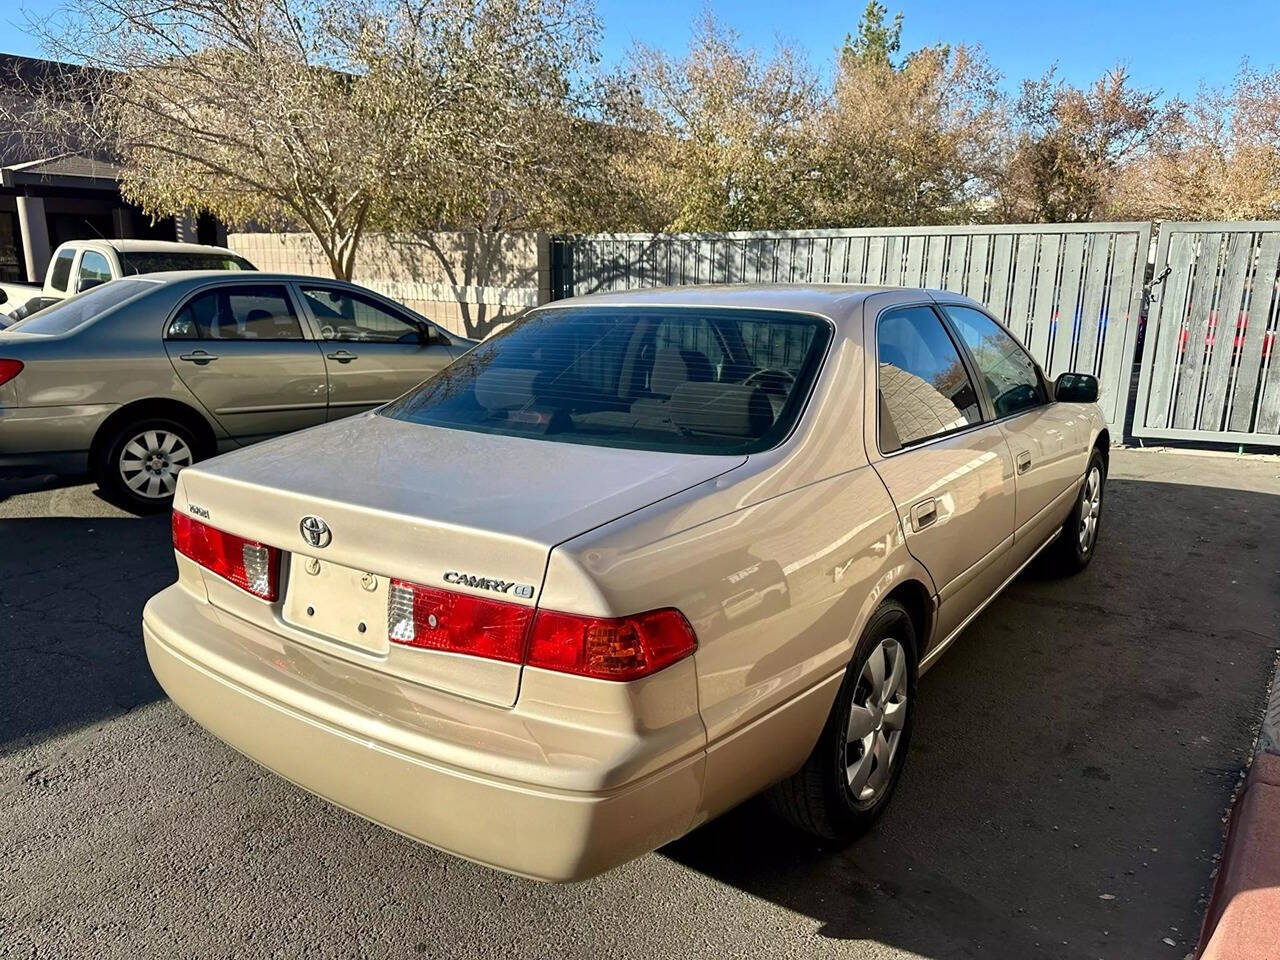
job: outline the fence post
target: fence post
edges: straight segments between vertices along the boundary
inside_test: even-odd
[[[541,305],[555,299],[554,290],[556,269],[554,261],[554,253],[555,241],[548,233],[539,231],[536,235],[537,285],[537,304]]]

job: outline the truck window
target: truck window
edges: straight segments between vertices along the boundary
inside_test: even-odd
[[[124,275],[193,270],[215,270],[250,271],[256,269],[250,262],[239,256],[214,252],[145,252],[130,251],[119,254]]]
[[[49,283],[51,288],[60,292],[66,292],[72,264],[75,254],[74,248],[67,247],[59,251],[51,268]]]
[[[76,288],[77,292],[82,292],[112,280],[110,266],[105,256],[96,251],[86,250],[83,254],[77,271],[78,275]]]

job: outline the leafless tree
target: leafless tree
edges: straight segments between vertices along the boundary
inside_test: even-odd
[[[448,229],[471,224],[485,209],[521,207],[529,224],[553,211],[535,195],[511,196],[543,171],[552,152],[538,139],[556,134],[579,114],[573,90],[577,75],[593,59],[597,26],[591,10],[574,0],[165,0],[76,0],[35,27],[50,53],[91,67],[88,95],[71,104],[63,100],[31,114],[45,137],[58,130],[93,144],[119,160],[124,195],[156,215],[206,209],[232,226],[252,224],[304,229],[315,237],[336,277],[350,277],[363,234],[369,229]]]

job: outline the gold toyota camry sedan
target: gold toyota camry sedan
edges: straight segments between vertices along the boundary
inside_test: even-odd
[[[888,804],[908,752],[918,680],[982,608],[1034,558],[1068,574],[1088,565],[1097,545],[1109,441],[1092,374],[1064,374],[1051,384],[1017,340],[974,301],[939,291],[849,287],[690,287],[572,299],[535,310],[404,396],[372,412],[226,454],[179,473],[172,522],[179,580],[147,603],[142,624],[151,668],[170,696],[198,722],[239,751],[321,797],[417,840],[499,869],[554,882],[585,878],[656,848],[763,790],[780,813],[820,837],[844,842],[867,828]]]

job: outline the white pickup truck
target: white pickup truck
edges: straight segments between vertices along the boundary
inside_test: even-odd
[[[92,287],[126,275],[205,269],[256,270],[250,262],[227,248],[176,242],[129,239],[87,239],[64,242],[54,251],[42,286],[24,284],[0,283],[0,314],[0,327]]]

